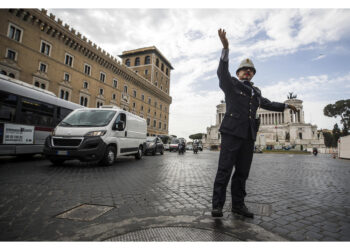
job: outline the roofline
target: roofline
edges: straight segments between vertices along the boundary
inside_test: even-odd
[[[132,55],[145,54],[145,53],[154,51],[171,69],[172,70],[174,69],[170,62],[166,59],[164,55],[154,46],[149,46],[151,47],[146,47],[133,50],[124,51],[123,50],[122,55],[117,55],[121,58],[124,58]]]

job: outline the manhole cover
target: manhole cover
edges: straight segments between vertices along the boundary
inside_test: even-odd
[[[114,208],[115,207],[113,207],[98,205],[83,204],[81,205],[56,216],[56,218],[60,218],[76,220],[85,221],[91,221],[102,215],[110,210]]]
[[[128,233],[110,238],[106,241],[239,241],[239,239],[229,235],[214,231],[202,229],[183,227],[161,227],[157,228],[153,228],[145,229]]]
[[[272,206],[269,204],[265,204],[249,202],[245,202],[246,205],[250,211],[257,215],[264,216],[270,216],[272,213]],[[231,204],[230,207],[230,211],[232,207],[232,205]]]

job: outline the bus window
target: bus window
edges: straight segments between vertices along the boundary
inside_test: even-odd
[[[57,110],[57,124],[54,125],[56,125],[68,115],[72,110],[61,107],[58,107]]]
[[[34,125],[38,125],[52,127],[54,126],[53,119],[55,106],[53,105],[39,102],[32,99],[26,98],[22,98],[22,107],[20,119],[20,123]]]
[[[15,122],[15,116],[17,103],[18,97],[12,94],[0,91],[0,120],[3,121],[11,122]]]

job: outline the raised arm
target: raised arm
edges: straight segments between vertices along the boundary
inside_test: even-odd
[[[219,66],[217,72],[217,73],[219,80],[219,85],[221,89],[225,92],[229,90],[229,89],[233,87],[232,84],[231,75],[228,69],[228,51],[229,53],[228,46],[228,41],[226,37],[226,33],[225,30],[219,29],[218,34],[223,46],[222,54],[220,60]]]

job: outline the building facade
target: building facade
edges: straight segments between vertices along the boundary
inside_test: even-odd
[[[325,147],[324,140],[322,132],[317,130],[317,126],[309,123],[305,123],[304,118],[304,114],[302,100],[294,99],[287,99],[284,103],[295,105],[298,111],[294,112],[289,109],[285,109],[284,112],[277,112],[265,110],[259,108],[257,112],[260,118],[261,123],[259,129],[255,145],[262,148],[271,147],[269,148],[279,149],[290,146],[300,150],[310,150],[315,147],[319,148],[322,151]],[[226,111],[226,105],[223,101],[221,104],[217,105],[216,124],[207,128],[207,132],[203,137],[204,145],[209,148],[213,148],[219,147],[221,141],[219,129],[225,113]]]
[[[55,93],[58,97],[89,107],[98,107],[102,105],[116,105],[147,120],[149,135],[156,135],[168,134],[169,114],[169,107],[172,102],[170,94],[170,72],[173,68],[170,63],[155,46],[135,50],[125,51],[121,54],[122,62],[99,47],[67,24],[63,24],[62,20],[58,19],[52,14],[48,15],[46,10],[28,9],[0,9],[0,73],[20,80]]]

